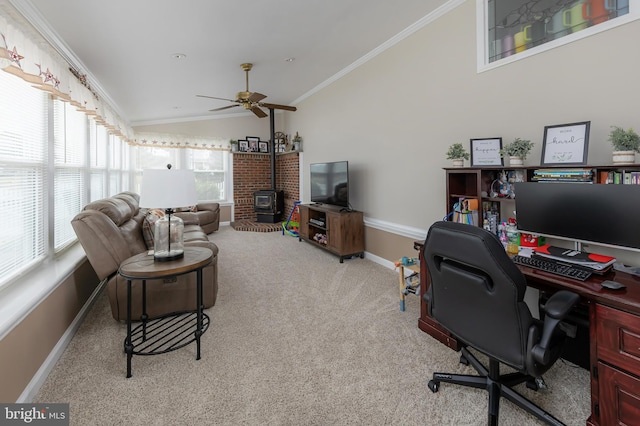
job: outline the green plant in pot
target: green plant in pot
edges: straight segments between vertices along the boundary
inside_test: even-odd
[[[449,148],[447,152],[447,159],[452,160],[454,167],[462,167],[464,164],[464,160],[469,160],[469,154],[461,143],[453,143]]]
[[[293,149],[297,151],[300,150],[300,147],[303,140],[301,136],[300,136],[297,131],[295,135],[292,139],[293,145]]]
[[[238,140],[232,139],[229,142],[231,147],[231,151],[233,152],[237,152],[238,150]]]
[[[500,151],[501,157],[509,156],[511,166],[520,166],[524,165],[524,161],[533,147],[534,145],[530,140],[526,140],[519,138],[515,138],[512,142],[505,145],[503,147]]]
[[[640,137],[632,128],[626,129],[616,126],[612,126],[612,129],[609,135],[609,141],[611,142],[614,149],[613,156],[613,164],[631,164],[635,163],[635,154],[636,152],[640,153]]]

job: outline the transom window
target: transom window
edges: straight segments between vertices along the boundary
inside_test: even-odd
[[[638,18],[638,12],[628,0],[477,0],[478,27],[480,32],[478,38],[479,70],[485,70],[489,64],[507,63],[614,27]]]

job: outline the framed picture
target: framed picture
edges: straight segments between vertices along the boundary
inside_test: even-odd
[[[246,136],[246,139],[248,143],[248,151],[251,152],[258,152],[258,142],[260,141],[260,137]]]
[[[239,152],[247,152],[248,150],[248,141],[246,140],[239,140],[238,142],[238,146]]]
[[[269,151],[269,143],[265,141],[260,141],[258,142],[259,152],[264,153],[268,153]]]
[[[588,145],[590,125],[590,121],[582,122],[549,126],[545,126],[544,131],[541,165],[553,165],[557,164],[578,165],[587,165]]]
[[[499,166],[503,166],[503,159],[499,152],[502,148],[502,137],[498,137],[494,138],[470,139],[471,147],[471,167]]]

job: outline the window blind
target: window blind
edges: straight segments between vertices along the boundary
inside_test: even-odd
[[[16,77],[4,72],[0,72],[0,115],[2,122],[0,129],[0,208],[4,225],[0,242],[0,285],[4,284],[45,256],[46,252],[46,223],[47,217],[46,190],[47,132],[46,95],[41,91],[33,89],[29,84]]]
[[[71,225],[71,221],[75,215],[81,211],[85,203],[85,192],[86,148],[88,144],[88,120],[85,114],[75,109],[72,105],[57,100],[53,102],[54,112],[54,165],[55,169],[54,178],[54,251],[58,251],[76,240],[76,236]]]

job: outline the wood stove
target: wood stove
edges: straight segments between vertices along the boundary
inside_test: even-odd
[[[284,209],[284,191],[265,190],[255,191],[253,195],[254,201],[254,210],[257,214],[257,222],[262,223],[276,223],[282,221],[282,213]]]

